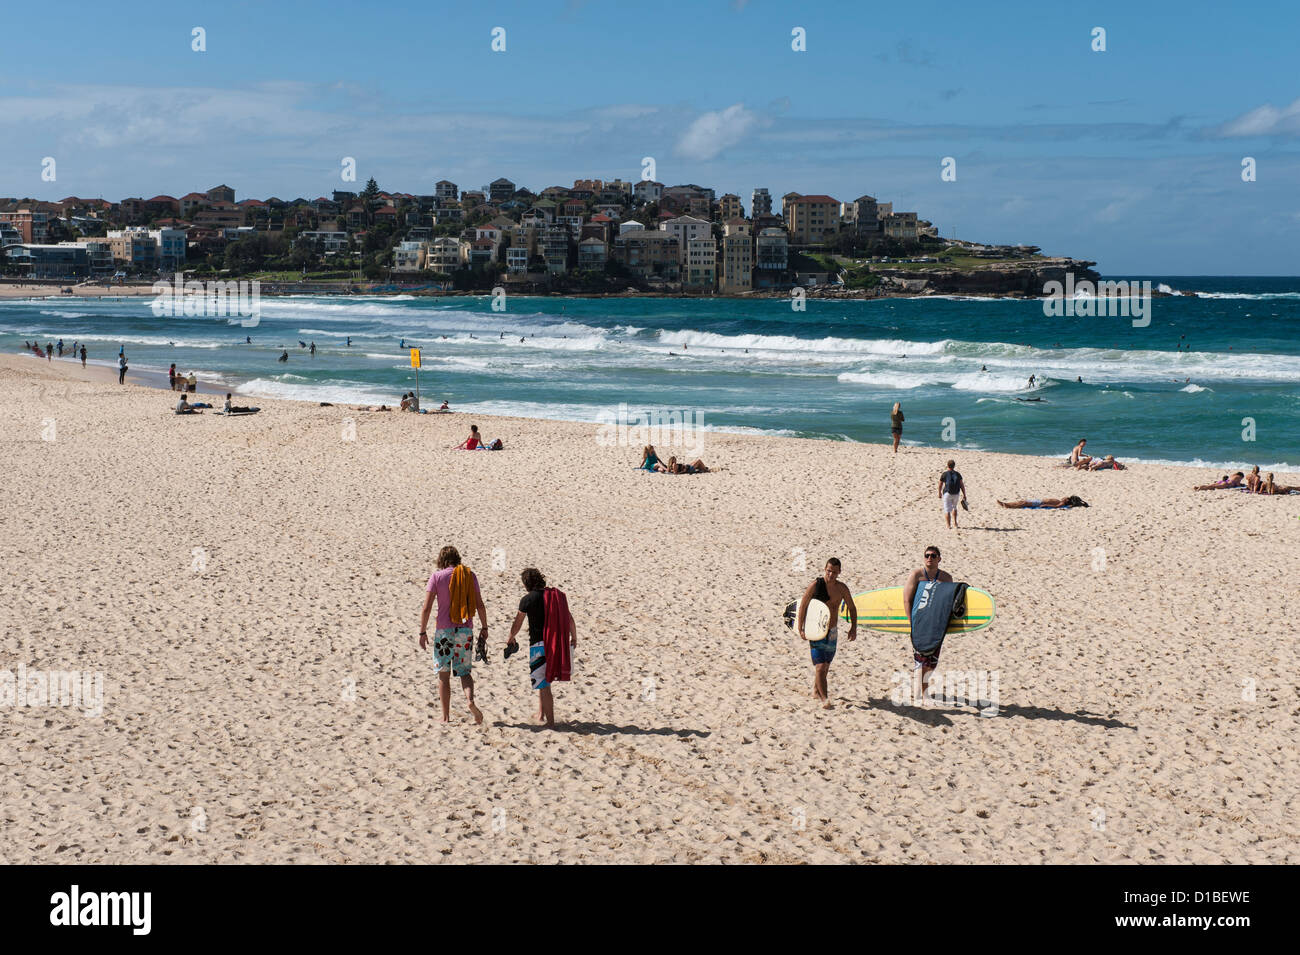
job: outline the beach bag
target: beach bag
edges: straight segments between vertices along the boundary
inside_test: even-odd
[[[503,449],[503,441],[499,438],[493,441],[489,446],[488,449],[494,451],[498,451]]]

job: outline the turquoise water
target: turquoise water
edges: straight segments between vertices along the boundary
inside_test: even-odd
[[[1079,437],[1089,438],[1089,451],[1133,459],[1300,470],[1300,278],[1143,277],[1198,296],[1154,298],[1151,325],[1136,329],[1129,318],[1047,318],[1039,301],[930,298],[835,302],[810,300],[802,313],[783,300],[509,298],[505,312],[492,311],[488,297],[428,299],[371,296],[263,298],[260,324],[245,329],[238,318],[155,318],[146,299],[93,301],[62,298],[0,302],[0,348],[21,353],[24,339],[86,343],[91,361],[115,367],[119,345],[125,347],[132,371],[196,370],[202,391],[349,403],[394,402],[416,382],[400,340],[423,347],[423,404],[448,399],[454,410],[593,421],[619,407],[697,412],[708,427],[881,443],[889,440],[889,408],[899,400],[906,416],[904,443],[1064,456]],[[1255,440],[1242,440],[1250,418]],[[312,358],[298,341],[317,344]]]

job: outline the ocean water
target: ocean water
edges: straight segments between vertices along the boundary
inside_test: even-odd
[[[1150,326],[1135,329],[1129,317],[1045,317],[1042,302],[961,297],[809,302],[801,313],[786,300],[593,299],[511,296],[504,312],[493,311],[489,297],[425,298],[380,296],[263,298],[260,324],[245,329],[238,318],[154,317],[148,299],[0,301],[0,348],[21,353],[24,339],[86,343],[90,361],[115,367],[119,345],[125,347],[132,371],[195,370],[203,393],[230,390],[242,395],[354,403],[395,403],[416,381],[400,341],[423,347],[420,387],[426,408],[445,398],[458,411],[595,421],[619,408],[687,412],[709,428],[880,443],[889,441],[889,412],[895,400],[903,403],[905,444],[1063,456],[1083,436],[1092,452],[1139,460],[1300,470],[1300,278],[1140,277],[1197,295],[1153,299]],[[317,344],[313,358],[298,342]]]

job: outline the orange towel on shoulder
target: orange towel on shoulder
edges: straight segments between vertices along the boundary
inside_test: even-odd
[[[476,608],[474,577],[471,571],[462,564],[455,568],[449,582],[449,616],[454,626],[461,626],[471,621]]]

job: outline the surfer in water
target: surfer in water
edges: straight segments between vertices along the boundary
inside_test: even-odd
[[[912,571],[904,585],[903,603],[910,625],[915,596],[921,581],[938,581],[953,582],[952,575],[939,569],[941,554],[939,547],[931,545],[925,548],[923,566]],[[914,651],[913,682],[913,701],[924,701],[932,673],[937,665],[942,646],[925,655]],[[921,683],[917,686],[917,672]]]
[[[857,620],[856,606],[847,586],[838,580],[841,570],[841,561],[833,556],[827,561],[822,575],[810,584],[801,599],[797,611],[797,630],[801,638],[807,639],[804,632],[805,618],[810,600],[815,598],[825,603],[830,610],[830,626],[824,638],[810,641],[809,645],[814,672],[814,697],[822,702],[824,710],[832,708],[828,692],[828,671],[837,649],[837,626],[841,604],[847,605],[850,615],[850,628],[847,635],[849,641],[856,640]]]

